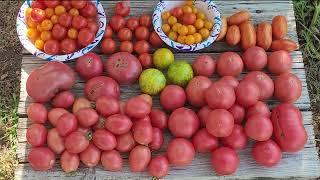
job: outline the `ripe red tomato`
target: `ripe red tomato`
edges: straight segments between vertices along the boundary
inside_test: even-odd
[[[76,41],[68,38],[63,40],[62,40],[60,44],[60,50],[62,54],[69,54],[73,52],[75,52],[76,48],[77,44],[76,46]]]
[[[132,53],[133,51],[133,43],[130,41],[124,41],[120,43],[120,51],[123,52],[127,52]]]
[[[55,55],[59,54],[59,42],[56,40],[47,40],[49,41],[45,42],[44,47],[44,52],[51,55]]]
[[[70,27],[72,22],[72,17],[69,13],[65,13],[61,15],[60,15],[58,19],[59,24],[65,27]]]
[[[149,40],[150,44],[155,47],[159,47],[163,45],[163,41],[162,40],[159,36],[155,31],[152,31],[150,35]]]
[[[138,58],[143,68],[146,69],[152,67],[152,59],[151,55],[147,53],[144,53],[140,55],[139,56]]]
[[[139,19],[139,22],[141,26],[144,26],[149,28],[150,26],[151,28],[151,23],[152,19],[150,15],[143,14],[145,15],[141,15]]]
[[[103,40],[101,44],[101,48],[103,53],[106,54],[111,54],[115,52],[116,48],[116,44],[114,40],[110,38],[107,38]]]
[[[58,5],[60,4],[60,0],[46,0],[42,2],[46,5],[46,6],[50,8],[54,8]]]
[[[57,40],[61,40],[65,38],[67,34],[67,29],[59,24],[55,24],[52,30],[52,34],[53,38]]]
[[[132,33],[130,29],[126,28],[123,28],[119,30],[117,34],[117,36],[120,42],[121,41],[130,41],[132,38]]]
[[[111,27],[108,25],[107,25],[105,29],[105,33],[103,37],[104,38],[112,38],[113,31]]]
[[[139,25],[139,19],[134,17],[127,19],[126,24],[126,25],[130,30],[134,31]]]
[[[85,7],[87,3],[85,0],[75,0],[71,1],[71,6],[77,9],[81,9]]]
[[[95,37],[94,33],[92,33],[88,28],[84,28],[80,30],[78,36],[78,41],[80,45],[84,47],[89,45],[94,39]]]
[[[196,15],[193,13],[184,13],[182,18],[183,24],[187,25],[191,25],[195,23],[194,22],[196,21]]]
[[[183,14],[183,9],[180,7],[176,7],[171,10],[171,15],[177,18],[181,17]]]
[[[45,18],[45,11],[41,9],[37,8],[33,8],[35,9],[32,9],[31,14],[31,18],[34,22],[38,22],[38,23],[44,20]]]
[[[138,53],[139,54],[148,53],[149,51],[150,46],[148,42],[144,40],[140,40],[142,41],[137,41],[134,46],[134,51]]]
[[[87,26],[92,33],[96,34],[99,28],[97,23],[93,21],[89,22],[88,22]]]
[[[77,16],[73,17],[72,24],[73,27],[77,29],[81,29],[87,27],[87,19],[82,16],[78,15],[80,16]]]
[[[92,2],[87,2],[86,6],[80,10],[80,14],[85,17],[87,18],[91,18],[96,17],[97,13],[97,10],[95,6]]]
[[[126,23],[124,18],[122,16],[116,15],[111,18],[109,23],[112,29],[117,32],[118,31],[123,28],[124,28]]]
[[[36,8],[44,10],[46,7],[44,3],[39,1],[32,1],[31,8],[34,8],[32,9]]]
[[[118,2],[116,5],[114,11],[115,9],[115,14],[118,15],[125,17],[129,15],[130,11],[130,7],[129,3],[131,2]]]
[[[66,9],[67,11],[71,9],[72,8],[71,3],[69,0],[64,0],[61,2],[61,6],[62,4]]]
[[[140,27],[136,28],[135,32],[135,36],[137,40],[148,40],[150,34],[148,28],[143,26],[138,26]]]

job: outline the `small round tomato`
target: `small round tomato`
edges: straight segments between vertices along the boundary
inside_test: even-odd
[[[50,20],[46,19],[41,22],[41,27],[42,31],[48,31],[52,29],[53,25],[53,24]]]
[[[37,23],[32,20],[31,18],[27,18],[27,26],[30,28],[36,28],[37,27]]]
[[[87,3],[85,0],[76,0],[78,1],[73,0],[72,2],[71,0],[71,6],[77,9],[81,9],[85,7]]]
[[[47,1],[43,1],[43,2],[46,6],[50,8],[54,8],[58,5],[60,4],[60,0],[49,0],[51,1],[45,0]]]
[[[127,52],[132,53],[133,51],[133,43],[130,41],[124,41],[120,43],[120,51],[123,52]]]
[[[33,21],[38,23],[44,20],[46,16],[45,13],[45,11],[43,10],[38,8],[34,8],[33,10],[32,8],[31,14],[30,16]]]
[[[60,5],[59,5],[57,6],[56,6],[54,10],[55,14],[59,16],[66,12],[66,8],[64,6]]]
[[[137,40],[148,40],[150,34],[148,28],[143,26],[138,26],[140,27],[136,28],[135,32],[135,36]]]
[[[71,39],[77,39],[78,35],[78,30],[74,28],[70,28],[68,31],[68,37]]]
[[[56,13],[54,13],[54,9],[52,8],[46,8],[45,11],[46,18],[50,18],[49,19]]]
[[[68,13],[63,13],[63,14],[59,16],[58,20],[59,24],[65,27],[70,27],[72,22],[72,16]]]
[[[56,40],[47,40],[49,41],[45,42],[44,47],[44,52],[51,55],[57,55],[59,52],[59,42]]]
[[[67,38],[67,39],[62,40],[60,44],[60,51],[64,54],[69,54],[73,52],[75,52],[77,44],[76,46],[76,44],[75,40]]]
[[[183,24],[187,25],[191,25],[195,23],[196,19],[196,15],[192,13],[184,13],[182,19]]]
[[[172,9],[171,12],[172,16],[174,16],[178,18],[183,15],[183,11],[181,7],[176,7]]]
[[[37,39],[35,42],[35,47],[38,49],[43,50],[44,45],[44,41],[40,39]]]
[[[151,28],[151,23],[152,19],[150,15],[143,14],[145,15],[141,15],[139,19],[139,22],[141,26],[144,26],[149,28],[150,26]]]
[[[143,68],[146,69],[152,67],[152,59],[151,55],[147,53],[144,53],[140,55],[139,56],[138,58]]]
[[[71,8],[69,11],[69,14],[74,17],[79,15],[79,10],[75,8]]]
[[[125,1],[126,2],[118,2],[116,5],[114,10],[116,15],[119,15],[125,17],[129,15],[130,11],[130,7],[129,2]]]
[[[95,38],[94,33],[92,33],[88,28],[84,28],[80,30],[79,33],[78,37],[78,41],[81,46],[85,46],[84,47],[89,45],[94,39]]]
[[[52,15],[50,19],[53,24],[57,24],[58,22],[58,18],[60,18],[56,15],[53,15],[53,17]]]
[[[51,31],[44,31],[40,33],[42,34],[40,36],[41,40],[43,40],[45,42],[51,39],[52,39],[52,35]]]
[[[138,53],[139,54],[148,53],[150,48],[150,46],[148,42],[144,40],[140,40],[142,41],[137,41],[134,46],[134,51]]]
[[[80,10],[80,14],[85,17],[87,18],[91,18],[96,17],[97,13],[97,10],[94,4],[90,2],[87,2],[86,6]]]
[[[116,44],[114,40],[110,38],[107,38],[103,40],[101,44],[101,48],[103,53],[106,54],[111,54],[115,52],[116,48]]]
[[[32,8],[44,9],[43,10],[47,7],[42,3],[44,2],[36,1],[32,1],[31,5],[31,9]]]
[[[52,30],[52,34],[53,38],[57,40],[61,40],[65,38],[67,34],[67,29],[59,24],[55,24]]]
[[[104,38],[112,38],[113,31],[111,27],[108,25],[107,25],[105,29],[105,33],[103,37]]]
[[[88,25],[87,26],[92,33],[96,34],[99,28],[97,23],[95,22],[88,22]]]
[[[27,37],[31,39],[32,40],[36,40],[36,39],[39,35],[39,33],[36,29],[32,28],[28,28],[27,33]]]
[[[72,27],[73,27],[77,29],[81,29],[87,27],[87,19],[82,16],[78,15],[80,16],[77,16],[73,17],[72,23]]]
[[[60,3],[65,7],[66,10],[70,10],[72,8],[70,0],[64,0]]]
[[[155,47],[159,47],[163,45],[163,41],[162,40],[159,36],[155,31],[152,31],[150,35],[149,40],[150,44]]]
[[[130,41],[132,38],[132,33],[130,29],[126,28],[123,28],[119,30],[117,34],[117,36],[120,42],[121,41]]]
[[[133,31],[139,26],[139,19],[134,17],[127,19],[126,24],[127,28],[128,28]]]
[[[125,19],[122,16],[116,15],[111,18],[109,23],[112,29],[117,32],[118,31],[124,27],[125,27],[126,21],[125,23]]]

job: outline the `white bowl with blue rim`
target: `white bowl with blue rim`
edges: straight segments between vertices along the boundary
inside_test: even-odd
[[[26,16],[25,16],[27,8],[31,6],[31,1],[27,0],[21,7],[18,13],[16,25],[18,37],[19,37],[21,43],[24,47],[26,49],[32,54],[42,59],[44,59],[50,61],[67,61],[78,58],[82,56],[90,51],[96,46],[98,45],[102,38],[104,34],[106,25],[106,16],[103,7],[99,1],[100,0],[89,0],[96,6],[97,12],[97,21],[99,25],[99,28],[97,33],[93,42],[87,46],[77,51],[70,54],[60,55],[50,55],[36,48],[32,42],[29,39],[26,34],[28,29],[26,21]]]
[[[218,36],[220,32],[221,24],[222,24],[221,19],[220,13],[218,7],[214,4],[213,0],[194,0],[193,2],[195,7],[200,11],[204,13],[208,19],[209,21],[213,22],[213,27],[208,38],[200,43],[190,45],[182,44],[172,40],[164,33],[162,29],[162,25],[163,25],[161,16],[163,12],[172,10],[173,8],[181,6],[185,4],[185,1],[168,1],[160,0],[160,1],[157,5],[154,10],[153,17],[153,25],[155,30],[160,37],[165,43],[173,48],[177,49],[181,51],[191,52],[192,51],[196,51],[205,48],[209,46],[215,41]]]

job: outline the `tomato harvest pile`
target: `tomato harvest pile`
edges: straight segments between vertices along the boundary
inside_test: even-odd
[[[256,33],[247,11],[239,12],[222,21],[222,29],[218,40],[226,39],[228,44],[233,45],[240,43],[245,52],[241,55],[234,52],[224,52],[216,60],[207,55],[198,56],[191,64],[175,59],[174,55],[168,48],[159,48],[163,43],[155,31],[151,32],[151,16],[147,15],[125,19],[130,13],[129,2],[118,2],[115,8],[115,15],[110,19],[101,46],[102,52],[110,55],[104,62],[98,54],[90,52],[76,60],[74,69],[60,62],[49,62],[31,72],[27,80],[26,88],[28,95],[35,101],[27,109],[28,118],[33,122],[27,131],[27,142],[32,146],[27,159],[34,170],[46,171],[52,168],[58,155],[61,167],[67,174],[78,170],[80,162],[91,169],[100,163],[106,171],[121,171],[124,163],[121,154],[128,153],[130,171],[135,172],[148,171],[149,175],[158,178],[166,177],[172,167],[185,167],[191,164],[197,153],[211,153],[212,170],[219,175],[230,175],[236,173],[241,160],[238,155],[238,151],[242,150],[247,146],[250,139],[254,142],[251,152],[254,162],[266,168],[275,166],[281,161],[283,152],[295,153],[302,150],[307,141],[307,135],[300,110],[292,104],[301,97],[302,81],[295,75],[291,73],[292,61],[289,53],[298,47],[293,41],[284,39],[287,32],[287,23],[285,17],[276,15],[272,24],[264,23],[259,25]],[[132,85],[138,82],[142,94],[120,101],[120,85]],[[71,90],[75,83],[77,74],[86,81],[82,97],[75,97]],[[173,136],[162,155],[152,156],[152,152],[160,150],[164,143],[164,132],[167,128]],[[265,102],[272,98],[281,102],[271,110]],[[153,95],[159,95],[161,108],[153,108]],[[215,72],[222,78],[214,82],[210,79]],[[120,51],[117,52],[114,33],[120,42]],[[190,8],[197,16],[193,6],[188,1],[183,8]],[[157,49],[152,55],[149,54],[149,43]],[[237,79],[245,68],[248,72],[241,80]],[[170,19],[170,13],[164,14],[166,19]],[[266,71],[275,76],[273,81]],[[273,51],[267,56],[269,48]],[[80,12],[86,11],[80,8]]]

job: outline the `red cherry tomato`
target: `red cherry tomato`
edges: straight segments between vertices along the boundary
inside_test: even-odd
[[[115,14],[118,15],[125,17],[129,15],[130,11],[130,7],[129,2],[118,2],[115,7]]]
[[[67,29],[59,24],[55,24],[52,30],[52,34],[53,38],[57,40],[61,40],[65,38],[67,34]]]
[[[72,0],[71,2],[71,6],[77,9],[81,9],[85,7],[87,3],[87,1],[83,0]]]
[[[140,27],[136,28],[135,32],[135,36],[137,40],[148,40],[150,34],[148,28],[143,26],[138,26]]]
[[[139,25],[139,19],[134,17],[127,19],[126,24],[126,25],[130,30],[134,31]]]
[[[152,67],[152,59],[151,55],[147,53],[144,53],[138,56],[140,57],[138,58],[143,68],[146,69]]]
[[[71,9],[72,8],[71,3],[69,0],[64,0],[60,3],[66,8],[67,11]]]
[[[33,9],[36,8],[44,10],[46,7],[44,3],[39,1],[32,1],[31,5],[31,9],[32,7]]]
[[[88,22],[87,26],[92,33],[96,34],[99,28],[97,23],[92,21],[93,22]]]
[[[58,5],[60,4],[60,0],[46,0],[42,2],[46,5],[46,6],[50,8],[54,8]]]
[[[90,2],[87,2],[86,6],[80,10],[80,14],[85,17],[87,18],[91,18],[96,17],[97,13],[97,10],[94,4]]]
[[[41,9],[37,8],[33,8],[35,9],[32,9],[31,14],[31,18],[34,22],[38,22],[39,23],[45,19],[45,11]]]
[[[68,38],[63,40],[62,40],[60,44],[60,50],[62,54],[69,54],[76,51],[76,45],[77,47],[75,40],[73,40]]]
[[[117,36],[120,42],[121,41],[130,41],[132,38],[132,33],[130,29],[126,28],[123,28],[119,30],[117,34]]]
[[[55,55],[59,54],[59,42],[56,40],[47,40],[49,41],[45,42],[44,47],[44,52],[51,55]]]
[[[132,53],[133,51],[133,43],[130,41],[124,41],[120,43],[120,51],[123,52],[127,52]]]
[[[58,19],[59,24],[65,27],[70,27],[72,22],[72,17],[69,13],[65,13],[61,15],[60,15]]]
[[[137,41],[134,46],[134,51],[138,53],[139,54],[148,53],[149,51],[150,46],[148,42],[144,40],[140,40],[142,41]]]
[[[152,19],[150,15],[141,15],[139,19],[140,26],[144,26],[149,28],[150,26],[151,28],[151,23]]]
[[[103,37],[104,38],[112,38],[113,31],[111,27],[108,25],[107,25],[105,29],[105,33]]]
[[[112,29],[117,32],[118,31],[123,28],[124,28],[126,23],[124,18],[122,16],[116,15],[111,18],[109,23]]]
[[[180,7],[176,7],[171,10],[171,15],[177,18],[181,17],[183,14],[183,9]]]
[[[115,52],[116,48],[116,44],[114,40],[110,38],[107,38],[103,40],[101,44],[101,48],[103,53],[106,54],[111,54]]]
[[[78,15],[80,16],[77,16],[73,17],[72,23],[72,27],[76,28],[77,29],[81,29],[87,27],[87,19],[82,16]]]
[[[95,37],[94,33],[92,33],[88,28],[84,28],[80,30],[78,36],[78,41],[80,45],[84,47],[89,45],[93,41]]]

